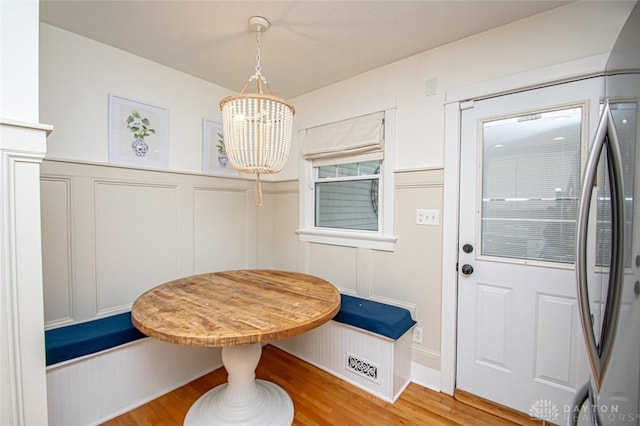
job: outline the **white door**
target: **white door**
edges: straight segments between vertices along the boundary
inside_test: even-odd
[[[457,388],[523,412],[563,422],[563,407],[568,406],[578,388],[588,380],[589,376],[577,304],[574,266],[576,217],[582,168],[599,116],[599,95],[603,92],[602,79],[588,79],[580,81],[477,101],[462,113],[461,141],[457,361]]]

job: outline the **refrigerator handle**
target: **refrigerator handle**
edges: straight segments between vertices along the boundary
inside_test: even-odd
[[[569,413],[566,424],[568,426],[577,426],[578,424],[581,409],[584,404],[589,398],[590,382],[586,382],[582,387],[578,389],[573,398],[570,405]]]
[[[581,191],[577,222],[576,272],[578,300],[582,327],[594,381],[599,392],[612,352],[618,321],[623,271],[624,205],[624,196],[621,155],[618,140],[608,102],[606,102],[597,128],[594,142],[586,164]],[[596,176],[599,159],[605,144],[608,149],[607,159],[611,189],[611,208],[612,216],[611,223],[612,233],[609,283],[602,328],[600,335],[600,345],[596,343],[595,331],[593,326],[588,292],[587,273],[587,231],[593,184]]]
[[[600,354],[602,361],[602,371],[601,375],[603,380],[613,350],[620,310],[624,273],[624,236],[625,224],[624,209],[625,199],[622,157],[618,138],[610,108],[607,108],[608,122],[607,138],[608,142],[608,163],[609,179],[611,187],[611,250],[608,288],[606,298],[600,344]],[[596,388],[600,391],[600,384]]]
[[[566,419],[566,426],[578,426],[583,405],[588,402],[587,409],[586,411],[590,420],[589,423],[592,426],[602,426],[603,424],[602,419],[596,405],[597,396],[594,392],[591,386],[591,382],[587,381],[584,385],[577,390],[568,408],[568,415]]]

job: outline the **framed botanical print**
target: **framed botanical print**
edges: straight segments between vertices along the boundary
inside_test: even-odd
[[[109,99],[109,144],[108,155],[110,163],[143,167],[160,168],[168,168],[169,150],[168,137],[168,110],[160,107],[110,94]]]
[[[242,174],[230,166],[226,152],[222,124],[208,119],[203,119],[203,151],[202,153],[203,157],[202,172],[206,174],[218,174],[239,176]]]

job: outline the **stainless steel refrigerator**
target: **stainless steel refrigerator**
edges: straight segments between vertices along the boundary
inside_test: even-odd
[[[615,425],[640,425],[640,172],[639,113],[640,95],[640,3],[636,3],[614,46],[607,63],[605,92],[601,104],[601,117],[583,175],[577,231],[576,258],[576,277],[583,334],[591,368],[591,379],[577,392],[570,410],[568,424]]]

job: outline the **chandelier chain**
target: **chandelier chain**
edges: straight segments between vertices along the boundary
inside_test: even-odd
[[[256,33],[256,51],[257,49],[256,58],[256,66],[255,70],[256,72],[256,76],[262,76],[261,63],[261,26],[257,26]]]

